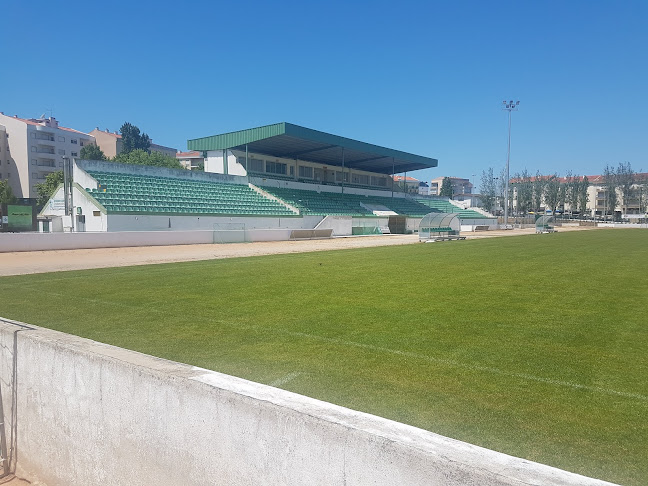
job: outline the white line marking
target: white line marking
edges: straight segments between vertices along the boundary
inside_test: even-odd
[[[626,392],[561,380],[541,377],[524,373],[509,372],[498,368],[467,363],[444,358],[438,358],[405,351],[396,350],[362,343],[320,336],[314,334],[276,329],[269,329],[263,326],[245,325],[238,323],[234,327],[256,330],[270,331],[293,336],[302,337],[343,345],[412,358],[453,367],[457,367],[517,378],[553,385],[590,391],[648,402],[648,396],[636,393]],[[139,305],[85,297],[75,297],[79,300],[140,309]],[[168,316],[168,311],[154,308],[150,308],[145,311],[163,313]],[[63,294],[53,291],[47,291],[51,294],[63,296]],[[23,284],[24,287],[33,287],[29,284]],[[270,386],[279,386],[286,382],[275,385]],[[291,377],[288,381],[295,378]],[[222,323],[228,325],[229,323]]]
[[[269,385],[275,387],[279,387],[291,381],[302,374],[301,372],[293,372],[280,378],[270,383]]]
[[[359,348],[417,359],[449,366],[487,372],[500,375],[524,379],[553,385],[585,390],[635,399],[648,402],[648,396],[635,393],[619,391],[600,387],[592,386],[561,380],[540,377],[524,373],[518,373],[510,372],[493,367],[472,364],[449,359],[432,357],[404,351],[390,349],[377,346],[315,335],[301,332],[279,331],[290,335],[299,336],[333,343],[341,345],[351,346]]]

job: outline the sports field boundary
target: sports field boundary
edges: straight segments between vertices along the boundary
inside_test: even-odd
[[[454,440],[421,429],[235,377],[158,358],[39,327],[0,318],[0,376],[11,465],[29,473],[50,486],[99,484],[224,485],[252,484],[331,485],[545,485],[570,485],[599,486],[611,484]]]

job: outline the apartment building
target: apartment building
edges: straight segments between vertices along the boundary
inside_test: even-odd
[[[202,152],[198,151],[189,151],[187,152],[178,152],[175,156],[177,161],[185,168],[189,170],[195,169],[199,167],[204,167],[204,162],[205,158]]]
[[[95,139],[98,146],[108,158],[114,157],[122,152],[122,136],[116,131],[111,132],[107,129],[102,131],[97,127],[89,133],[95,138]],[[152,143],[148,149],[152,152],[158,152],[171,157],[176,157],[177,149]]]
[[[94,137],[86,133],[59,125],[58,121],[54,117],[25,119],[0,113],[0,144],[0,174],[3,179],[8,180],[15,196],[21,198],[35,198],[37,194],[35,185],[44,181],[48,174],[61,169],[63,164],[63,157],[78,157],[83,146],[90,143],[94,143]],[[5,146],[1,145],[4,138]]]
[[[398,188],[404,192],[411,194],[419,195],[420,180],[407,176],[393,175],[394,185]]]

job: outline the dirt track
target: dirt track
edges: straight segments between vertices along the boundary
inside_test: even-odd
[[[247,243],[136,247],[18,252],[0,253],[0,276],[112,267],[214,259],[330,250],[367,247],[401,245],[418,243],[418,235],[388,235],[376,236],[351,237],[315,240],[264,242]],[[469,239],[534,234],[534,228],[503,231],[489,231],[463,234]],[[583,227],[562,227],[559,232],[590,229]]]

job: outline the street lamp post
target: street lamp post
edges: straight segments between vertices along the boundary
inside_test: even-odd
[[[517,111],[520,101],[509,101],[503,100],[503,110],[508,111],[508,144],[507,155],[506,170],[505,193],[505,197],[504,220],[505,228],[508,228],[508,220],[509,182],[510,176],[509,172],[510,160],[511,132],[511,115],[512,111]]]

